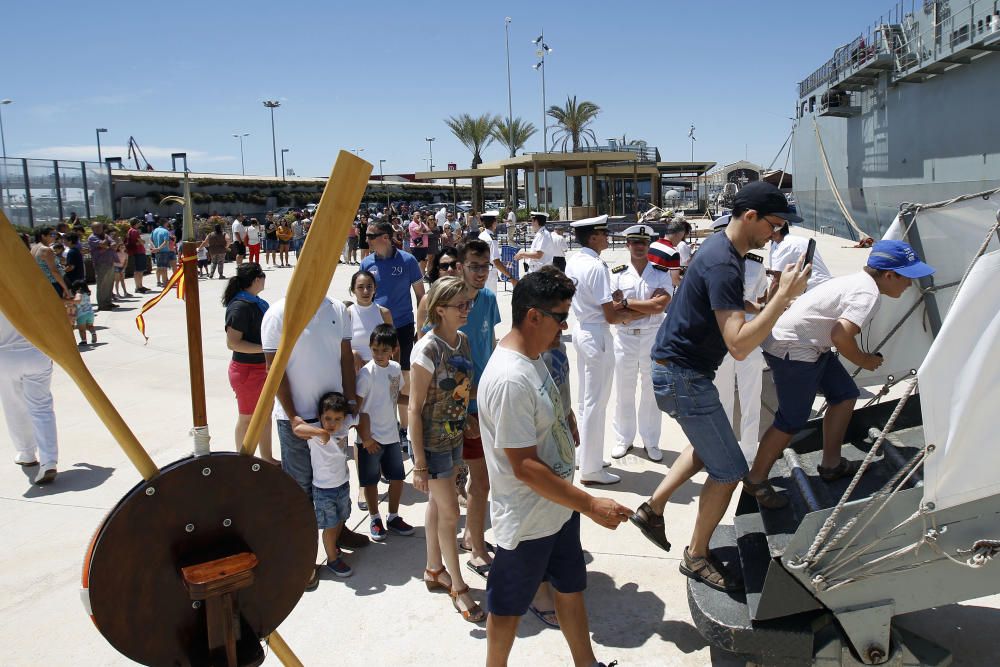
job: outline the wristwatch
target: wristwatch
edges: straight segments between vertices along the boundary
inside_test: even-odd
[[[621,302],[621,303],[624,308],[628,308],[628,300],[627,298],[623,298]]]

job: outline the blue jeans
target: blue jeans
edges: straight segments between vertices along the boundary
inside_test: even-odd
[[[338,487],[330,488],[314,487],[313,494],[314,509],[319,530],[331,529],[343,524],[349,517],[351,513],[350,490],[349,481]]]
[[[359,485],[364,487],[377,485],[380,479],[380,473],[385,475],[386,479],[390,481],[402,481],[405,477],[401,452],[399,442],[387,444],[380,444],[378,452],[371,454],[361,445],[357,445],[357,462]]]
[[[747,463],[720,401],[718,391],[712,380],[701,372],[679,366],[667,360],[665,365],[652,361],[652,378],[654,393],[659,409],[678,422],[712,480],[726,484],[739,481],[749,472]]]
[[[281,468],[295,480],[311,500],[313,496],[312,471],[310,453],[307,440],[300,439],[294,434],[289,420],[276,420],[281,454]]]

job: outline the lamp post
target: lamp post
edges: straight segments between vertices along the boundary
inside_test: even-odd
[[[510,148],[510,157],[515,157],[514,132],[512,121],[512,96],[509,43],[509,26],[512,20],[511,17],[505,17],[505,39],[508,89],[508,128]],[[517,209],[516,178],[516,169],[512,187],[508,187],[508,196],[512,198],[509,203],[513,208]],[[510,174],[508,169],[507,171],[508,179]]]
[[[241,172],[245,177],[244,147],[243,144],[243,139],[249,135],[249,133],[244,133],[240,134],[236,133],[237,134],[232,134],[232,137],[237,138],[240,144],[241,164]]]
[[[4,160],[6,160],[6,153],[5,140],[3,131],[2,108],[3,106],[11,104],[14,101],[10,99],[2,99],[0,102],[0,144],[2,144],[2,155]]]
[[[274,165],[274,176],[277,177],[277,154],[274,123],[274,109],[281,106],[280,102],[276,100],[266,100],[262,102],[265,107],[269,108],[271,116],[272,142],[272,149]]]
[[[284,148],[280,150],[281,156],[282,180],[284,181],[286,180],[285,157],[285,153],[289,152],[290,149]]]
[[[98,163],[103,163],[103,160],[101,151],[100,134],[109,131],[105,128],[97,128],[95,132],[97,141]]]
[[[383,165],[386,161],[385,159],[379,159],[379,165],[380,179],[381,183],[386,195],[387,207],[387,211],[390,206],[389,194],[384,178]]]
[[[357,148],[352,150],[352,152],[354,152],[356,156],[359,156],[360,152],[364,152],[365,149],[363,148]]]
[[[542,88],[543,124],[543,149],[546,154],[548,152],[547,143],[547,113],[545,89],[545,57],[553,51],[544,41],[544,29],[540,34],[532,43],[537,46],[536,55],[540,60],[532,67],[536,70],[541,70]],[[543,172],[543,189],[546,198],[545,205],[547,210],[548,203],[547,176],[547,170]]]
[[[429,171],[433,172],[433,157],[432,144],[434,140],[435,142],[435,137],[426,137],[424,140],[428,142],[429,152]]]
[[[693,158],[694,154],[694,142],[696,141],[695,134],[695,125],[691,124],[688,135],[691,141],[691,162],[694,162]]]

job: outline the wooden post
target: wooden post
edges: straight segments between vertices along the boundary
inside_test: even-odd
[[[193,241],[184,241],[182,251],[182,269],[184,273],[186,319],[187,325],[189,373],[190,378],[193,425],[196,428],[207,426],[207,417],[200,309],[200,298],[197,266],[196,261],[198,244]]]

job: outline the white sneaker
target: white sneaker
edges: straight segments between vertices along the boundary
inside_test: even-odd
[[[613,459],[621,459],[633,448],[632,444],[625,445],[623,444],[617,444],[613,449],[611,455]]]
[[[33,483],[37,485],[43,485],[51,482],[56,478],[57,470],[55,465],[46,465],[44,466],[40,466],[39,470],[34,479]]]
[[[647,446],[645,448],[647,456],[651,461],[655,462],[659,462],[662,460],[663,456],[662,452],[659,447],[655,445]]]
[[[584,484],[609,485],[617,483],[621,481],[621,478],[615,474],[602,469],[602,470],[595,473],[581,475],[580,481]]]

